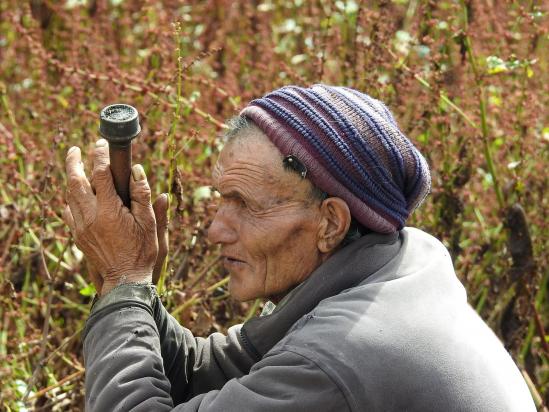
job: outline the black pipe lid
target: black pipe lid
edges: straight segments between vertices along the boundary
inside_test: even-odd
[[[109,141],[110,144],[119,145],[126,145],[141,132],[139,121],[139,115],[137,110],[132,106],[124,104],[113,104],[103,108],[100,114],[100,125],[99,132],[102,137]]]

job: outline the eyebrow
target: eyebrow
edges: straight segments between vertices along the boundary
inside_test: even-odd
[[[231,199],[231,198],[235,199],[235,198],[244,200],[248,200],[243,195],[243,194],[236,190],[232,189],[225,193],[222,193],[217,187],[213,186],[211,186],[211,190],[218,193],[222,198],[227,198]]]

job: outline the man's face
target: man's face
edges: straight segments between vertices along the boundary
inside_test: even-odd
[[[279,296],[304,280],[323,260],[317,246],[318,225],[320,218],[320,202],[310,198],[311,183],[297,174],[283,169],[281,153],[258,128],[254,127],[229,142],[222,151],[213,172],[214,187],[220,192],[221,199],[216,215],[208,231],[209,240],[221,246],[224,267],[230,272],[229,290],[232,296],[241,301],[262,297],[274,297]]]

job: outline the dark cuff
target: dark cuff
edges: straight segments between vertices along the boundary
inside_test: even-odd
[[[124,301],[139,302],[144,304],[152,308],[155,300],[157,297],[156,287],[149,283],[144,284],[132,283],[122,284],[114,288],[106,294],[93,302],[90,314],[90,316],[108,306],[116,303],[120,303]]]
[[[157,306],[158,296],[155,286],[149,283],[143,284],[129,283],[131,284],[123,284],[116,287],[100,298],[94,301],[91,310],[90,315],[87,321],[82,336],[83,341],[91,328],[102,318],[115,311],[130,307],[139,308],[150,314],[154,318],[155,307]]]

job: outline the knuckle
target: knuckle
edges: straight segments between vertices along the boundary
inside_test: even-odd
[[[99,180],[103,180],[107,178],[109,176],[110,172],[110,168],[108,164],[103,163],[98,165],[94,168],[94,177]]]
[[[96,146],[94,150],[95,155],[98,156],[103,156],[107,154],[108,152],[108,146]]]
[[[103,224],[104,225],[100,225],[100,228],[104,228],[107,229],[106,225],[109,225],[119,220],[119,214],[117,213],[117,209],[111,206],[113,205],[109,205],[106,207],[102,208],[100,212],[99,217]]]
[[[139,182],[135,182],[135,192],[140,195],[143,196],[150,196],[151,192],[150,188],[147,182],[145,181],[137,181]]]
[[[78,247],[83,251],[85,250],[82,248],[89,244],[90,240],[94,238],[99,234],[97,229],[94,224],[94,220],[84,217],[84,220],[79,224],[75,224],[73,236]]]
[[[74,192],[74,191],[79,189],[82,184],[81,178],[78,176],[73,176],[68,180],[68,184],[69,192]]]
[[[143,215],[143,219],[145,222],[149,231],[156,236],[156,232],[157,228],[156,227],[156,220],[154,216],[154,214],[150,208]]]
[[[74,201],[74,202],[78,202],[81,197],[81,195],[83,191],[82,185],[76,182],[69,185],[69,189],[67,193],[67,199],[69,202]]]

